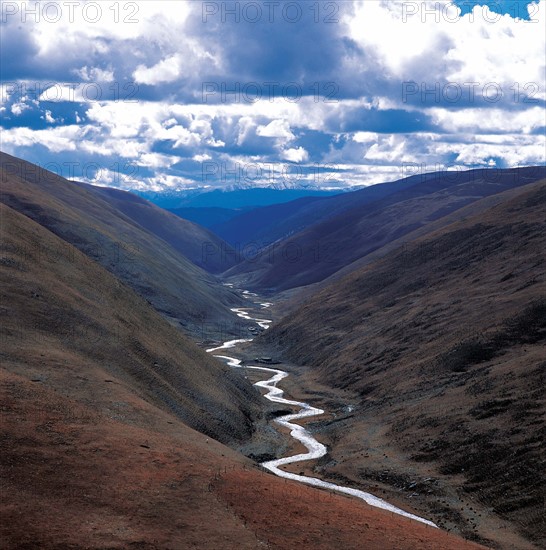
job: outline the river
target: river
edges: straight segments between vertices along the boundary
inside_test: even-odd
[[[353,496],[364,501],[369,505],[424,523],[433,527],[437,527],[433,522],[405,511],[367,492],[325,481],[318,478],[296,474],[283,470],[280,466],[311,460],[319,459],[327,453],[327,447],[318,441],[304,426],[294,423],[294,421],[324,414],[324,410],[313,407],[306,403],[283,398],[284,392],[277,384],[290,375],[283,370],[253,365],[249,366],[241,366],[241,360],[227,355],[219,355],[215,353],[215,357],[224,360],[230,367],[250,369],[272,374],[271,378],[255,383],[256,386],[266,390],[264,397],[270,401],[299,408],[298,412],[282,416],[275,419],[276,423],[289,429],[291,436],[305,446],[307,452],[261,463],[261,466],[278,476],[314,486]],[[241,318],[254,321],[264,329],[268,329],[273,320],[253,317],[246,311],[251,307],[231,309]],[[235,347],[239,343],[250,342],[253,338],[226,341],[220,346],[205,350],[211,353]],[[253,302],[254,306],[258,305],[263,309],[267,309],[272,304],[268,302]],[[248,291],[243,291],[243,296],[248,299],[255,299],[257,295]]]

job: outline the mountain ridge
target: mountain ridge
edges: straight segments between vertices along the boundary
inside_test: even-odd
[[[322,205],[343,200],[344,209],[341,213],[309,226],[298,233],[281,240],[262,250],[256,257],[248,258],[226,272],[225,276],[256,290],[271,292],[278,292],[319,282],[370,253],[434,220],[441,218],[485,196],[492,195],[513,187],[519,187],[546,175],[546,167],[529,167],[502,171],[478,170],[451,174],[447,180],[442,173],[430,174],[423,178],[416,176],[397,182],[403,189],[388,191],[388,195],[370,199],[365,190],[354,192],[368,202],[345,208],[347,200],[354,205],[356,198],[349,195],[322,200]]]

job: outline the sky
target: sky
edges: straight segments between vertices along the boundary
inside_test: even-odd
[[[546,0],[365,1],[261,0],[231,2],[201,1],[32,2],[2,1],[0,25],[0,148],[68,178],[130,190],[162,192],[233,186],[315,187],[333,189],[374,184],[424,172],[482,167],[513,167],[546,163],[546,84],[545,80]]]

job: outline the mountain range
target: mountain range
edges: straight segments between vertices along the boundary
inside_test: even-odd
[[[546,291],[546,167],[430,173],[339,194],[255,189],[188,195],[184,204],[165,199],[175,212],[125,191],[67,180],[26,161],[0,153],[0,342],[2,514],[0,544],[7,548],[176,548],[429,549],[460,550],[484,548],[535,550],[545,543],[542,526]],[[440,530],[368,505],[359,500],[270,475],[255,462],[301,452],[301,444],[273,426],[273,419],[293,411],[291,405],[265,401],[254,383],[264,378],[251,369],[234,369],[205,352],[235,338],[245,340],[227,354],[239,356],[243,366],[277,364],[289,375],[277,384],[288,397],[324,410],[324,415],[304,421],[309,432],[328,449],[322,458],[286,467],[290,471],[367,491],[436,523]],[[249,318],[253,315],[273,319],[268,331]]]
[[[411,239],[410,234],[482,198],[522,186],[546,176],[546,167],[530,167],[510,170],[479,170],[450,173],[435,173],[407,178],[394,183],[375,186],[351,193],[308,202],[301,202],[289,209],[290,202],[275,213],[278,220],[268,231],[267,218],[262,209],[242,215],[251,228],[261,217],[266,220],[264,233],[258,233],[258,247],[248,247],[248,254],[241,254],[243,261],[226,272],[225,276],[239,282],[244,286],[263,292],[277,292],[318,282],[394,241],[406,238]],[[218,231],[234,246],[238,238],[243,238],[240,233]],[[232,228],[238,217],[223,224]],[[264,240],[274,244],[265,245]],[[258,254],[252,254],[258,248]]]

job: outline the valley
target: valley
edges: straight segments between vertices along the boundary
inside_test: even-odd
[[[391,0],[65,1],[0,1],[0,550],[545,550],[546,544],[546,0],[406,2]]]
[[[207,353],[214,353],[214,357],[225,360],[228,366],[263,373],[274,374],[271,378],[257,382],[253,385],[269,391],[263,396],[272,402],[293,407],[300,407],[300,411],[294,414],[287,415],[276,418],[275,423],[290,430],[290,436],[304,445],[307,449],[307,453],[265,462],[260,465],[280,477],[297,481],[310,485],[354,496],[363,500],[368,504],[417,521],[436,527],[433,523],[403,511],[368,493],[322,481],[318,479],[294,474],[284,470],[280,466],[319,459],[326,455],[327,451],[326,447],[320,443],[302,426],[293,422],[297,420],[301,420],[324,414],[324,410],[312,407],[306,403],[287,399],[282,396],[284,392],[276,385],[289,376],[286,371],[253,365],[242,366],[240,360],[230,356],[216,354],[221,350],[230,349],[241,343],[253,341],[250,339],[228,341],[218,347],[207,349]],[[263,328],[267,329],[269,320],[253,318],[248,315],[247,308],[237,308],[238,313],[256,322]],[[257,305],[264,307],[262,302],[253,302]]]
[[[320,427],[331,446],[330,456],[320,463],[321,473],[358,484],[390,485],[407,491],[406,499],[436,502],[440,525],[459,525],[467,537],[481,536],[500,547],[536,547],[518,533],[508,544],[509,521],[516,522],[519,531],[541,546],[541,505],[544,488],[541,467],[543,455],[544,298],[546,294],[544,266],[544,182],[529,186],[515,198],[511,197],[474,218],[469,217],[407,247],[403,247],[316,292],[259,338],[270,356],[281,357],[307,367],[302,373],[304,393],[318,382],[335,395],[337,389],[352,393],[348,409]],[[488,314],[485,322],[483,306],[487,302]],[[442,478],[448,484],[439,490]],[[510,219],[510,229],[503,226]]]
[[[540,511],[543,410],[545,260],[545,185],[540,168],[502,174],[496,182],[479,171],[438,192],[438,177],[404,181],[386,195],[379,189],[358,208],[344,196],[301,198],[273,210],[290,224],[295,212],[335,200],[338,220],[364,228],[385,227],[383,245],[346,256],[340,239],[337,259],[301,256],[313,275],[303,287],[285,283],[302,265],[276,266],[266,275],[280,281],[262,289],[263,264],[230,253],[226,259],[202,253],[209,245],[229,251],[230,243],[129,193],[87,186],[36,170],[6,154],[1,158],[2,392],[3,545],[8,548],[126,548],[337,548],[401,548],[532,550],[541,547]],[[312,224],[304,233],[313,247],[328,220]],[[52,506],[53,521],[38,520],[30,530],[25,520]],[[131,248],[131,257],[105,255],[117,242]],[[353,232],[352,240],[378,242],[377,236]],[[278,247],[294,242],[291,234]]]
[[[539,548],[513,531],[510,523],[499,517],[487,506],[464,488],[464,477],[448,475],[429,464],[416,463],[410,455],[393,442],[387,428],[389,421],[373,416],[366,423],[354,421],[362,405],[359,393],[335,388],[320,381],[313,369],[282,360],[279,350],[263,343],[264,332],[258,340],[249,338],[226,342],[221,346],[207,350],[233,368],[240,369],[255,385],[268,391],[265,397],[278,405],[269,409],[269,422],[276,425],[281,437],[264,426],[242,450],[276,475],[326,489],[355,496],[370,504],[433,526],[437,523],[445,531],[463,534],[466,539],[474,540],[490,548],[513,548],[532,549]],[[242,309],[246,318],[255,315],[263,322],[263,299],[251,292],[254,303]],[[273,366],[260,365],[264,356]],[[264,380],[263,372],[274,375]],[[287,399],[282,396],[283,391],[291,396]],[[297,442],[287,441],[292,436]]]

